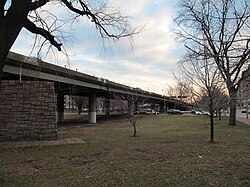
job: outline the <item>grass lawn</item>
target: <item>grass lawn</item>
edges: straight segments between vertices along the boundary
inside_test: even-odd
[[[85,186],[89,187],[96,186],[138,186],[142,187],[147,186],[179,186],[225,186],[230,187],[241,186],[243,187],[250,186],[250,126],[240,123],[236,127],[227,126],[227,119],[220,121],[215,121],[215,144],[208,143],[209,137],[209,119],[203,116],[180,116],[158,115],[156,116],[146,116],[139,119],[138,124],[138,137],[132,137],[132,126],[126,121],[113,122],[90,127],[69,127],[59,130],[59,139],[74,137],[80,138],[86,142],[85,144],[52,146],[42,147],[26,148],[6,149],[0,148],[0,186],[12,187],[16,186],[20,187],[39,186],[50,187],[59,186],[72,187]]]

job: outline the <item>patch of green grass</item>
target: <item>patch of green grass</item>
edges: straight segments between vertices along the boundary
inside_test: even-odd
[[[139,119],[137,127],[138,131],[138,137],[132,137],[133,131],[132,127],[129,122],[125,121],[121,122],[116,122],[89,127],[78,127],[74,128],[70,127],[59,132],[59,138],[78,137],[85,141],[85,144],[75,145],[68,145],[15,149],[2,149],[0,153],[0,186],[53,186],[134,186],[250,186],[250,126],[240,123],[234,127],[227,125],[227,119],[220,121],[215,121],[215,144],[209,144],[209,122],[208,118],[201,116],[180,116],[158,115],[156,116],[146,116]]]

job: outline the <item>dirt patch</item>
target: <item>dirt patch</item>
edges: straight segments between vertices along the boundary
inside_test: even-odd
[[[87,143],[79,138],[66,138],[64,139],[59,140],[55,140],[37,141],[29,141],[11,142],[1,142],[0,145],[1,148],[18,148],[33,147],[50,146],[62,145],[66,145],[71,144],[69,145],[76,144],[80,144]]]

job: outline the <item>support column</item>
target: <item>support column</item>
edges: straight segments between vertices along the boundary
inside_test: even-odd
[[[105,115],[110,116],[110,99],[108,99],[106,98],[104,103],[105,111]]]
[[[169,102],[165,102],[165,107],[167,112],[169,109]]]
[[[57,111],[56,115],[57,123],[63,122],[64,118],[64,94],[61,92],[60,91],[57,95]]]
[[[129,115],[133,115],[133,112],[134,104],[133,100],[128,100],[128,113]]]
[[[137,100],[134,104],[134,108],[136,112],[137,115],[139,111],[139,102]]]
[[[96,123],[96,103],[97,105],[96,93],[91,93],[89,97],[89,108],[88,119],[89,123]]]
[[[151,110],[152,108],[155,112],[156,110],[156,108],[155,101],[151,101]]]
[[[164,113],[168,112],[167,111],[167,102],[164,100],[161,104],[163,114]]]

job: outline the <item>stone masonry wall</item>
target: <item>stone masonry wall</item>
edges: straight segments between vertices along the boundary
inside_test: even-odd
[[[0,94],[0,141],[8,141],[31,140],[57,139],[56,109],[56,95],[54,89],[54,82],[38,81],[22,81],[22,85],[17,81],[7,81],[3,80],[1,83]]]

